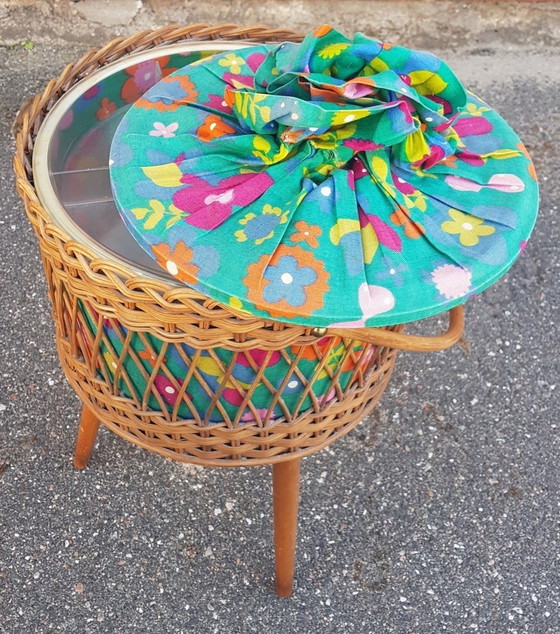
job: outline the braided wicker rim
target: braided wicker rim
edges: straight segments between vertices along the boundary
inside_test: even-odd
[[[176,288],[162,281],[142,277],[120,262],[103,259],[53,223],[49,212],[40,203],[33,185],[32,160],[35,137],[44,118],[60,97],[79,81],[100,68],[128,54],[185,40],[301,41],[302,36],[291,31],[260,26],[239,27],[231,24],[214,26],[197,24],[184,27],[170,26],[114,40],[99,50],[88,51],[80,60],[67,66],[58,78],[50,81],[43,92],[24,104],[15,122],[16,148],[14,163],[17,190],[24,201],[27,214],[37,236],[45,270],[56,328],[58,352],[66,375],[82,400],[105,425],[131,442],[174,459],[202,464],[233,466],[267,464],[309,454],[331,443],[354,427],[378,402],[390,378],[396,357],[396,350],[387,343],[387,337],[399,337],[402,325],[379,330],[385,337],[379,346],[366,343],[363,349],[373,353],[366,370],[356,368],[348,386],[343,390],[338,382],[338,372],[331,376],[331,385],[338,397],[324,405],[314,399],[313,408],[305,412],[286,413],[281,420],[256,419],[255,423],[240,423],[238,415],[233,422],[208,425],[198,417],[184,421],[168,413],[156,411],[116,393],[109,380],[101,378],[93,363],[84,362],[85,353],[76,329],[78,301],[86,302],[94,311],[132,331],[151,334],[167,344],[182,343],[200,349],[224,348],[235,351],[252,349],[283,350],[291,346],[315,346],[318,337],[326,334],[313,329],[255,318],[220,304],[187,287]],[[343,339],[349,356],[354,342],[349,331]],[[310,380],[306,390],[309,395],[318,371]],[[249,407],[252,387],[245,396]],[[325,359],[319,358],[319,367],[325,367]],[[296,355],[292,368],[296,371],[298,359]],[[214,404],[218,400],[220,389],[214,396]]]

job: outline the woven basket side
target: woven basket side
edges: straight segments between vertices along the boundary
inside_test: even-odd
[[[59,355],[65,373],[81,399],[106,426],[137,445],[178,460],[215,465],[266,464],[312,453],[349,431],[376,405],[388,382],[395,363],[396,350],[339,337],[320,343],[320,335],[311,329],[254,318],[221,305],[188,288],[178,288],[157,280],[140,277],[124,264],[102,258],[54,224],[48,211],[39,202],[33,184],[31,164],[36,134],[48,111],[76,82],[105,65],[134,52],[189,39],[243,39],[259,41],[301,40],[300,34],[258,26],[253,27],[193,25],[188,27],[169,27],[115,40],[98,51],[91,51],[50,82],[43,93],[28,102],[18,116],[15,163],[17,187],[38,240],[51,299]],[[273,354],[281,355],[286,377],[274,383],[264,367]],[[194,380],[209,397],[207,409],[192,407],[187,390]],[[210,359],[219,370],[219,378],[212,384],[203,373],[201,359]],[[245,355],[251,382],[242,382],[235,370],[239,355]],[[178,397],[170,404],[158,388],[157,380],[166,380]],[[167,358],[172,353],[183,357],[185,375],[179,377]],[[289,399],[284,395],[292,375],[302,384],[299,393]],[[236,391],[239,406],[236,412],[225,406],[226,390]],[[257,348],[264,353],[264,365],[256,363],[249,352]],[[271,393],[267,408],[259,407],[262,390]],[[330,362],[335,345],[342,345],[336,364]],[[314,370],[306,362],[306,357],[314,358]],[[146,365],[143,352],[153,359]],[[390,329],[400,333],[401,326]],[[110,339],[109,330],[118,338]]]

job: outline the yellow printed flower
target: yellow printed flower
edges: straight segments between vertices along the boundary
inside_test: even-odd
[[[230,297],[228,302],[229,306],[233,308],[242,312],[246,313],[249,311],[244,310],[242,301],[239,298],[235,297]]]
[[[495,232],[495,228],[484,224],[484,220],[468,214],[459,211],[455,209],[450,209],[449,214],[452,220],[442,223],[441,227],[446,233],[458,235],[460,243],[464,246],[475,246],[479,241],[481,236],[489,236]]]
[[[488,112],[490,109],[487,107],[482,106],[478,106],[471,102],[467,104],[465,108],[468,113],[472,116],[482,116],[483,112]]]
[[[240,74],[242,69],[241,66],[245,65],[245,61],[239,56],[234,53],[229,53],[219,60],[218,65],[228,68],[231,73],[236,74]]]
[[[319,51],[319,56],[323,59],[331,59],[337,56],[344,50],[351,45],[348,43],[335,43],[326,46]]]
[[[437,73],[426,70],[416,70],[408,73],[410,84],[420,95],[436,95],[442,93],[448,85]]]
[[[415,190],[414,193],[408,195],[404,195],[404,200],[406,205],[409,210],[415,207],[419,209],[423,212],[425,212],[427,208],[426,197],[423,193],[418,190]]]

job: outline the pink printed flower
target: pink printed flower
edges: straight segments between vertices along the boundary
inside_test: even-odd
[[[478,192],[484,188],[488,188],[506,193],[517,193],[525,190],[525,184],[519,177],[514,174],[493,174],[487,184],[482,184],[472,180],[458,176],[452,175],[445,176],[445,181],[451,188],[460,191]]]
[[[323,401],[322,404],[325,404],[330,402],[336,398],[336,390],[337,389],[333,388],[323,397]]]
[[[256,73],[256,72],[261,65],[266,59],[265,53],[255,52],[248,57],[246,61],[247,64],[252,71]]]
[[[85,99],[89,99],[87,100],[94,98],[99,93],[100,89],[100,85],[96,84],[84,92],[82,98]]]
[[[343,141],[343,145],[352,149],[357,152],[362,151],[368,151],[378,149],[382,147],[382,145],[377,144],[370,140],[357,138],[350,138]]]
[[[409,195],[413,194],[415,192],[415,188],[402,178],[393,172],[391,171],[392,181],[397,190],[399,190],[402,194]]]
[[[397,107],[403,114],[405,123],[410,124],[413,122],[412,110],[415,108],[410,103],[410,102],[403,98],[398,101]]]
[[[62,130],[68,129],[72,124],[74,119],[74,114],[72,110],[67,110],[60,121],[59,125],[59,129]]]
[[[464,296],[470,291],[472,275],[467,269],[460,266],[446,264],[440,266],[432,271],[431,278],[439,293],[448,299],[456,299]]]
[[[424,159],[420,162],[423,169],[426,170],[436,164],[445,159],[446,155],[444,150],[440,146],[434,145],[430,147],[430,152],[428,157]]]
[[[343,90],[343,95],[349,99],[356,99],[371,95],[375,92],[375,81],[370,77],[361,77],[345,82]]]
[[[366,213],[360,206],[358,206],[360,225],[363,229],[369,223],[373,228],[380,244],[393,251],[400,252],[402,249],[402,242],[397,232],[378,216]]]
[[[236,388],[226,387],[222,393],[222,398],[228,403],[237,407],[239,407],[243,401],[244,397]]]
[[[167,125],[167,126],[160,122],[154,122],[153,127],[155,128],[149,132],[150,136],[168,138],[175,137],[175,131],[178,129],[179,125],[176,121]]]
[[[453,127],[456,133],[462,138],[466,136],[489,134],[493,129],[492,123],[483,117],[462,117],[454,123]]]
[[[351,188],[355,190],[356,181],[367,176],[368,176],[368,170],[362,160],[359,156],[355,156],[350,163],[348,173],[353,175]]]
[[[458,151],[456,157],[462,161],[470,165],[477,166],[481,166],[485,164],[485,160],[481,158],[478,154],[468,151],[460,149],[462,150]],[[446,158],[455,158],[455,156],[451,157]]]

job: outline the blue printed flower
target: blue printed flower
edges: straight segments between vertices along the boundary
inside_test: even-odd
[[[249,240],[254,242],[258,246],[268,239],[272,238],[277,227],[287,222],[288,211],[283,212],[279,207],[273,207],[269,204],[265,204],[262,210],[262,213],[258,215],[252,212],[247,213],[239,222],[244,228],[235,232],[237,241],[242,242]]]
[[[296,258],[291,255],[285,255],[279,259],[277,265],[270,265],[264,273],[264,278],[270,282],[265,288],[263,292],[263,296],[266,301],[271,303],[275,303],[285,300],[292,306],[298,307],[303,305],[306,301],[305,287],[311,285],[317,281],[317,273],[313,268],[305,266],[299,267]]]
[[[324,262],[315,258],[312,252],[297,246],[289,246],[279,243],[272,256],[266,252],[257,261],[250,264],[247,269],[247,274],[243,281],[247,289],[248,300],[275,317],[282,316],[309,315],[323,306],[325,293],[329,290],[328,280],[330,276],[325,269]]]
[[[404,261],[396,262],[387,257],[382,257],[384,268],[375,274],[375,278],[381,282],[385,282],[389,281],[398,287],[402,286],[404,282],[403,274],[404,274],[408,271],[408,267]]]
[[[134,108],[155,109],[159,112],[174,111],[182,104],[188,103],[196,100],[198,93],[188,76],[184,75],[176,76],[172,75],[159,82],[144,94],[145,95],[134,104]]]

